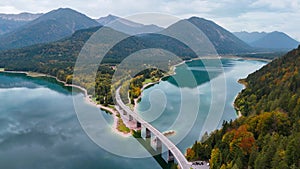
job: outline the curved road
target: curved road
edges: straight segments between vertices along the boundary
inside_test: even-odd
[[[116,91],[116,101],[119,106],[130,115],[137,121],[141,123],[144,127],[150,130],[157,138],[161,140],[161,141],[172,153],[174,157],[180,166],[181,169],[190,169],[191,167],[191,163],[187,161],[185,157],[179,149],[165,136],[159,131],[150,124],[142,119],[137,113],[131,110],[125,105],[121,99],[119,92],[120,90],[120,86]]]

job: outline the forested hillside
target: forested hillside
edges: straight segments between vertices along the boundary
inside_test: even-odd
[[[276,111],[286,112],[290,116],[296,117],[300,110],[300,69],[300,48],[292,51],[287,54],[279,59],[277,59],[265,66],[260,70],[248,76],[247,79],[240,81],[247,86],[236,99],[235,104],[242,113],[242,114],[246,116],[250,114],[259,114],[263,112]]]
[[[245,79],[240,81],[247,86],[239,95],[235,101],[236,108],[244,115],[242,117],[232,122],[224,122],[223,128],[212,133],[206,141],[202,142],[196,142],[193,146],[187,150],[187,158],[190,160],[210,160],[211,169],[221,169],[232,168],[245,169],[249,168],[260,169],[293,169],[300,168],[300,96],[300,77],[299,73],[300,63],[300,45],[297,49],[293,50],[282,57],[273,61],[261,69],[250,75]]]
[[[0,67],[5,68],[5,70],[12,70],[31,71],[49,74],[54,76],[58,76],[59,71],[63,69],[65,71],[68,69],[72,69],[79,53],[84,44],[95,31],[99,29],[99,27],[83,30],[78,31],[70,37],[53,43],[36,45],[19,49],[9,50],[0,52]],[[63,78],[59,79],[64,80]]]

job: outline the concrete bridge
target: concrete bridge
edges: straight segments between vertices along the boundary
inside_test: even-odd
[[[168,150],[168,162],[174,162],[174,158],[177,161],[181,169],[188,169],[192,168],[192,163],[187,161],[185,157],[179,149],[164,135],[150,124],[142,119],[137,113],[133,111],[125,105],[121,99],[119,92],[120,90],[120,86],[116,91],[116,108],[122,116],[127,116],[130,123],[131,121],[135,126],[136,130],[141,130],[143,126],[146,130],[146,139],[151,140],[151,135],[155,136],[156,138],[156,152],[159,154],[163,153],[162,152],[162,145],[164,145]]]

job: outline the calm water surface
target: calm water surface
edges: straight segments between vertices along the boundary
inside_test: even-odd
[[[238,79],[247,77],[247,75],[262,67],[267,63],[253,60],[231,59],[222,59],[221,62],[222,70],[218,67],[216,68],[217,63],[209,60],[204,66],[201,60],[196,60],[177,67],[175,71],[176,73],[173,77],[165,79],[159,83],[147,89],[142,92],[142,99],[137,108],[143,118],[161,131],[175,130],[176,134],[169,137],[173,142],[178,143],[178,147],[184,152],[186,148],[192,145],[197,140],[202,138],[201,132],[203,133],[207,131],[208,133],[221,126],[224,120],[228,121],[237,118],[237,115],[233,107],[233,103],[236,96],[243,88],[243,85],[237,83]],[[196,79],[196,83],[193,85],[192,81],[188,77],[188,71],[191,71]],[[192,128],[179,122],[184,119],[188,123],[193,123]],[[209,110],[213,108],[222,111],[218,112],[211,112],[211,118],[208,117]],[[199,99],[199,105],[191,104],[194,101],[190,98]],[[216,92],[216,97],[212,100],[212,92]],[[222,82],[222,77],[225,83],[210,83],[214,81]],[[193,116],[193,111],[197,111],[197,117]],[[225,104],[222,104],[222,98],[225,98]],[[174,121],[179,118],[178,123],[174,124]],[[221,72],[224,72],[223,77]],[[183,106],[184,108],[180,110]]]
[[[72,93],[70,88],[63,87],[52,79],[46,78],[32,78],[19,74],[14,74],[0,73],[0,96],[1,100],[0,105],[0,168],[7,169],[103,169],[120,169],[146,168],[150,169],[155,168],[160,168],[153,158],[139,159],[135,159],[120,157],[110,153],[100,148],[89,139],[82,129],[78,121],[73,105]],[[105,126],[103,133],[111,133],[111,136],[103,136],[103,140],[107,137],[113,137],[121,141],[123,138],[111,132],[110,126]],[[112,116],[103,112],[102,114],[107,121],[109,125],[112,125]],[[74,97],[80,97],[87,108],[94,109],[96,108],[84,102],[83,94],[79,94]],[[126,144],[126,139],[124,139],[124,144]],[[110,142],[109,138],[106,142]]]

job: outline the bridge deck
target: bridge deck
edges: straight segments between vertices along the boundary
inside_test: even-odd
[[[161,140],[161,141],[167,148],[167,149],[171,151],[181,168],[182,169],[187,169],[191,168],[191,163],[187,161],[185,157],[182,153],[176,146],[174,143],[173,143],[164,135],[150,124],[142,119],[138,114],[127,107],[122,101],[119,93],[120,87],[116,90],[116,101],[119,106],[125,111],[129,114],[136,120],[141,123],[144,127],[150,130],[157,138]]]

